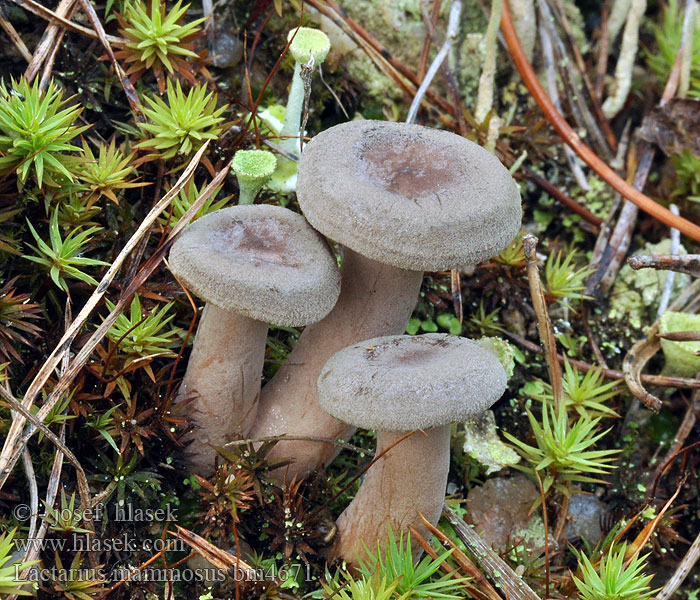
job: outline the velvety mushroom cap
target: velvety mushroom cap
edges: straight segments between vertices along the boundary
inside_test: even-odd
[[[297,190],[298,201],[308,221],[324,235],[369,258],[404,269],[431,271],[473,265],[498,253],[514,239],[520,227],[522,214],[519,188],[506,169],[492,153],[456,134],[415,125],[367,120],[344,123],[321,132],[305,147],[299,163]]]
[[[409,431],[460,422],[487,409],[500,398],[506,388],[507,376],[499,360],[481,345],[468,339],[446,334],[428,334],[417,336],[390,336],[371,339],[346,348],[336,353],[324,366],[318,379],[318,401],[328,413],[345,422],[362,428],[393,432]]]
[[[312,229],[303,217],[285,208],[266,205],[246,205],[223,209],[202,217],[186,228],[173,245],[170,254],[170,266],[173,272],[191,291],[204,300],[222,308],[258,320],[278,325],[299,326],[315,322],[323,318],[333,307],[339,294],[340,278],[336,262],[324,239]]]

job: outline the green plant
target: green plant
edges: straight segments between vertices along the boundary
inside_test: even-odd
[[[151,138],[139,142],[135,147],[153,149],[152,156],[163,159],[172,158],[178,154],[187,155],[197,150],[205,140],[217,139],[223,128],[221,124],[224,119],[220,116],[228,106],[216,107],[217,99],[213,92],[207,93],[206,86],[195,86],[185,95],[179,82],[174,87],[169,79],[167,85],[167,94],[168,104],[158,97],[145,97],[148,108],[144,108],[144,113],[150,122],[137,124],[145,135],[150,134]]]
[[[590,298],[580,293],[585,287],[585,279],[594,271],[586,267],[577,269],[574,260],[577,255],[577,250],[570,251],[560,251],[550,254],[545,265],[545,296],[550,301],[556,301],[565,306],[570,306],[570,300],[580,300]]]
[[[572,577],[582,600],[645,600],[655,594],[657,590],[651,590],[649,584],[654,575],[644,575],[643,571],[646,566],[646,556],[637,556],[633,558],[625,565],[626,544],[622,544],[617,551],[612,549],[601,558],[598,568],[594,567],[590,560],[583,554],[579,554],[579,568],[583,578]]]
[[[13,594],[21,596],[30,596],[33,594],[25,589],[26,586],[31,584],[31,580],[18,581],[17,577],[17,573],[39,562],[38,560],[23,562],[16,562],[13,554],[14,542],[14,537],[17,530],[13,530],[0,534],[0,596],[5,597]]]
[[[155,501],[156,497],[155,493],[161,489],[160,477],[156,472],[145,470],[135,470],[142,456],[135,452],[127,462],[123,453],[118,453],[115,461],[111,459],[98,449],[94,449],[98,458],[90,461],[98,472],[90,478],[107,485],[103,493],[103,500],[105,504],[116,491],[118,505],[123,507],[127,498],[127,490],[143,500],[147,500],[147,496],[150,496],[150,500]]]
[[[190,181],[177,195],[173,200],[171,204],[171,213],[159,217],[159,222],[164,226],[174,227],[204,191],[205,186],[198,187]],[[221,189],[220,185],[214,192],[202,205],[195,215],[192,220],[195,220],[200,217],[225,207],[232,196],[227,196],[219,200],[215,199]]]
[[[87,142],[83,141],[83,155],[86,160],[76,175],[88,190],[87,196],[83,200],[88,210],[102,195],[118,205],[119,200],[116,194],[119,190],[144,186],[149,183],[131,181],[127,178],[134,172],[136,167],[132,164],[134,159],[134,153],[126,156],[116,148],[114,138],[109,145],[101,144],[96,158]]]
[[[33,345],[23,333],[37,338],[41,330],[29,320],[39,319],[40,308],[39,304],[29,303],[30,295],[25,293],[17,293],[15,287],[18,277],[14,277],[3,284],[0,290],[0,358],[8,359],[13,358],[22,363],[21,358],[13,344],[18,342],[31,347]]]
[[[601,368],[593,368],[585,373],[581,372],[565,358],[564,369],[562,376],[562,385],[567,409],[573,408],[580,417],[593,416],[606,416],[615,417],[619,415],[604,403],[621,392],[620,381],[616,380],[606,383]],[[529,394],[533,398],[552,406],[554,400],[551,385],[545,382],[539,382],[541,391],[535,391]]]
[[[68,286],[64,278],[70,277],[97,286],[97,281],[91,276],[83,272],[80,268],[86,266],[108,265],[104,261],[85,257],[81,255],[91,240],[90,236],[100,230],[100,227],[91,227],[83,231],[71,231],[63,240],[60,233],[58,222],[58,210],[54,210],[51,217],[49,227],[49,236],[50,246],[43,241],[29,221],[26,222],[39,247],[29,245],[36,252],[36,256],[23,255],[26,259],[37,263],[49,270],[49,275],[57,287],[68,293]]]
[[[61,505],[60,509],[55,509],[44,501],[46,512],[46,521],[50,529],[55,532],[64,533],[90,533],[90,530],[78,527],[82,517],[81,511],[75,509],[76,495],[74,491],[69,500],[67,497],[64,489],[61,489]]]
[[[568,494],[565,482],[582,482],[605,483],[601,480],[590,476],[596,474],[607,474],[613,467],[608,464],[614,461],[614,456],[620,450],[592,450],[591,447],[608,433],[610,429],[597,433],[597,427],[601,418],[580,417],[569,426],[567,412],[562,410],[557,417],[553,407],[543,404],[541,425],[530,410],[527,411],[536,446],[529,445],[507,432],[503,433],[514,446],[516,450],[530,465],[529,467],[515,465],[515,467],[527,473],[544,471],[543,486],[545,493],[552,487],[561,493]]]
[[[63,99],[63,91],[50,81],[45,92],[40,92],[38,77],[31,86],[25,78],[16,81],[12,80],[10,91],[6,88],[4,82],[0,83],[0,176],[16,170],[19,184],[23,186],[32,173],[39,187],[45,184],[55,187],[60,186],[62,180],[73,181],[72,170],[76,164],[77,158],[62,153],[81,150],[69,142],[90,126],[79,127],[72,125],[82,112],[80,104],[61,109],[69,101]]]
[[[377,552],[373,555],[367,548],[367,558],[361,561],[358,571],[364,578],[371,578],[375,573],[379,574],[382,580],[396,583],[395,591],[401,598],[431,598],[444,600],[462,598],[464,594],[464,584],[467,580],[463,578],[455,579],[449,574],[435,576],[441,564],[452,554],[452,550],[444,552],[434,559],[429,556],[425,556],[415,565],[413,560],[410,535],[404,538],[403,531],[397,541],[390,527],[387,542],[383,552],[377,544]]]
[[[54,556],[55,568],[50,571],[48,577],[55,590],[69,600],[94,600],[97,594],[106,592],[103,565],[88,567],[83,566],[82,552],[78,551],[74,556],[69,568],[65,568],[57,551]]]
[[[180,329],[172,328],[164,331],[167,324],[174,318],[175,314],[168,314],[174,303],[170,302],[157,310],[144,314],[139,295],[135,294],[130,305],[129,314],[121,313],[107,332],[106,336],[119,347],[120,352],[132,359],[156,355],[165,356],[175,356],[171,348],[178,342],[177,335]],[[106,303],[111,312],[116,306],[107,299]]]
[[[382,577],[378,571],[370,575],[363,575],[358,578],[354,578],[345,571],[339,571],[340,576],[330,577],[327,572],[325,581],[320,581],[327,598],[336,598],[340,600],[407,600],[410,596],[410,592],[406,592],[400,595],[397,590],[399,580],[387,581],[386,577]]]
[[[669,0],[664,11],[661,24],[654,27],[654,33],[658,50],[645,52],[648,65],[663,87],[670,75],[679,49],[683,31],[683,12],[680,8],[678,0]],[[700,35],[693,36],[691,69],[688,96],[693,97],[700,97]]]
[[[138,0],[125,3],[123,16],[119,14],[115,15],[121,27],[120,32],[128,41],[124,48],[115,53],[117,59],[124,59],[129,66],[127,73],[134,82],[148,69],[152,68],[157,80],[160,93],[164,93],[165,85],[164,69],[171,75],[177,73],[183,76],[194,86],[196,82],[191,66],[183,57],[197,57],[192,42],[199,32],[199,26],[207,19],[203,17],[186,24],[180,24],[190,5],[182,6],[182,0],[178,1],[166,15],[166,3],[159,0],[152,0],[150,14],[142,2]]]
[[[487,313],[482,299],[477,311],[470,317],[469,322],[471,328],[479,332],[482,336],[487,335],[491,335],[498,332],[503,331],[503,327],[498,323],[498,314],[501,308],[497,308],[491,312]]]
[[[674,154],[671,158],[677,177],[677,183],[671,195],[674,198],[687,196],[689,200],[696,202],[700,202],[700,159],[694,155],[689,150],[685,149],[679,154]]]

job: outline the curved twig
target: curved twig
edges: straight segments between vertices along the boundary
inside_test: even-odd
[[[695,241],[700,242],[700,227],[681,217],[673,215],[670,211],[630,185],[592,151],[580,138],[554,106],[541,85],[523,50],[513,24],[509,8],[506,1],[502,12],[501,29],[516,67],[528,89],[550,123],[563,139],[602,179],[623,196],[648,214],[669,226],[677,229]]]

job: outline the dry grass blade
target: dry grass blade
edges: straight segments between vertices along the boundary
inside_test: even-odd
[[[34,415],[19,402],[5,387],[0,385],[0,394],[12,410],[21,414],[24,418],[28,420],[50,440],[66,457],[76,469],[76,475],[78,490],[81,500],[83,509],[82,518],[85,528],[93,532],[96,531],[91,513],[92,503],[87,477],[83,468],[77,458],[67,446],[47,427]],[[96,568],[98,564],[97,557],[94,550],[89,550],[88,555],[92,566]]]
[[[23,58],[29,63],[31,63],[33,58],[31,52],[29,51],[21,37],[12,24],[12,23],[7,20],[0,13],[0,25],[8,35]]]
[[[524,53],[515,29],[507,3],[503,4],[501,29],[514,62],[525,84],[550,123],[568,145],[608,184],[626,198],[648,214],[669,226],[677,229],[694,240],[700,242],[700,227],[684,218],[676,216],[670,211],[636,189],[620,177],[587,146],[556,109],[542,87],[533,69]]]
[[[457,516],[446,504],[443,508],[443,515],[452,526],[459,537],[464,543],[475,558],[477,565],[489,575],[493,582],[506,590],[508,600],[540,600],[536,593],[492,550],[487,546],[473,528]]]
[[[217,568],[226,571],[233,570],[235,574],[234,577],[239,581],[254,581],[256,576],[256,570],[242,560],[212,544],[203,538],[192,532],[176,524],[176,535],[201,555],[208,561]]]
[[[74,22],[55,12],[50,10],[34,0],[12,0],[17,4],[29,12],[38,16],[52,23],[60,23],[68,29],[94,39],[98,38],[97,33],[90,29]],[[106,37],[111,44],[122,45],[126,44],[127,40],[118,37],[107,35]]]
[[[22,404],[27,411],[33,404],[41,390],[61,359],[61,355],[71,344],[75,336],[81,329],[94,309],[96,308],[129,254],[150,230],[155,221],[190,179],[208,146],[208,141],[200,149],[191,160],[176,183],[162,199],[153,207],[111,265],[93,293],[38,372],[28,388]],[[18,442],[26,421],[25,417],[20,415],[13,420],[0,455],[0,490],[7,480],[21,449]],[[51,408],[50,398],[38,414],[45,416]],[[86,345],[74,360],[73,365],[78,361],[78,356],[85,356]],[[105,333],[105,320],[97,331]],[[56,395],[59,386],[52,394],[56,402],[60,396]],[[184,227],[187,222],[183,218],[178,224]],[[95,347],[89,347],[89,353]],[[173,231],[173,236],[178,232]]]
[[[26,79],[31,82],[36,76],[47,57],[57,45],[58,40],[62,28],[56,23],[50,22],[45,31],[40,41],[36,47],[33,55],[25,72]],[[55,12],[56,15],[68,19],[71,17],[78,0],[61,0]],[[22,2],[17,2],[21,7]]]
[[[656,600],[669,600],[675,594],[677,590],[690,573],[700,558],[700,532],[678,565],[675,571],[664,587],[656,596]]]

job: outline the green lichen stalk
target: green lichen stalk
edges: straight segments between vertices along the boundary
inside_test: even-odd
[[[280,145],[286,151],[292,153],[298,152],[298,138],[300,134],[301,120],[305,91],[301,71],[302,65],[307,65],[313,57],[313,66],[320,65],[325,59],[330,49],[330,42],[328,38],[322,31],[310,28],[301,27],[296,30],[291,30],[287,37],[293,40],[289,49],[296,61],[292,83],[286,109],[284,122],[281,132],[282,140]]]
[[[232,169],[236,174],[240,191],[239,196],[239,205],[248,204],[252,204],[258,192],[262,187],[270,178],[276,167],[276,157],[270,152],[262,150],[244,150],[236,152],[232,164]]]

